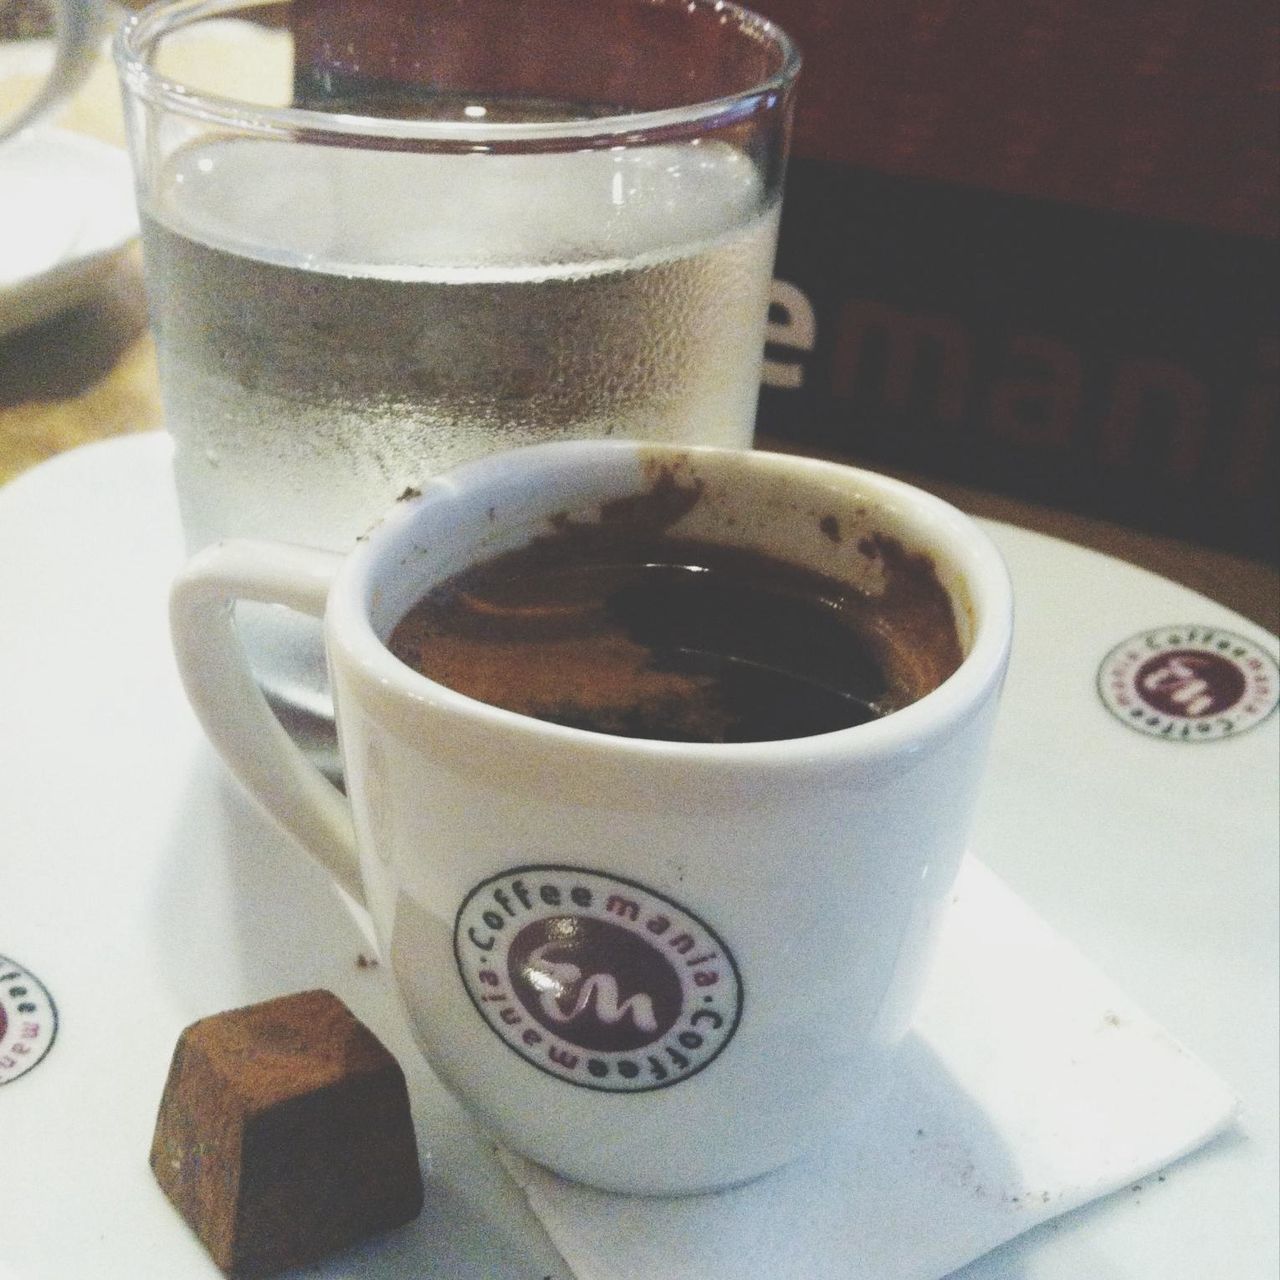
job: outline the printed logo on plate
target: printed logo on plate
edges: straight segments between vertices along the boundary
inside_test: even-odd
[[[13,960],[0,956],[0,1086],[11,1083],[40,1063],[53,1044],[57,1027],[56,1009],[48,992],[35,976]]]
[[[721,938],[700,918],[665,896],[618,876],[547,864],[521,867],[484,881],[470,892],[457,914],[454,939],[455,955],[465,988],[480,1016],[506,1045],[539,1070],[585,1088],[611,1092],[638,1092],[676,1085],[709,1065],[733,1036],[742,1010],[742,986],[733,957]]]
[[[1108,709],[1131,728],[1150,735],[1177,741],[1211,741],[1237,735],[1259,723],[1274,711],[1280,698],[1280,669],[1272,656],[1251,641],[1224,629],[1200,626],[1166,626],[1138,633],[1108,653],[1098,672],[1098,691]]]

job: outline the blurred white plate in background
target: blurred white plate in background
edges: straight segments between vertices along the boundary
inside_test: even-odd
[[[85,136],[42,124],[0,145],[0,337],[28,328],[88,300],[107,277],[139,229],[130,164],[125,151]]]

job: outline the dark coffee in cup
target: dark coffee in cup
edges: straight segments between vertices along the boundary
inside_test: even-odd
[[[962,659],[951,604],[930,562],[886,537],[864,538],[847,552],[882,559],[886,591],[873,597],[840,580],[752,550],[682,537],[626,521],[568,525],[526,546],[472,566],[434,587],[396,625],[388,643],[394,655],[426,676],[473,698],[542,720],[619,736],[706,743],[773,741],[831,732],[886,715],[924,696],[950,676]]]

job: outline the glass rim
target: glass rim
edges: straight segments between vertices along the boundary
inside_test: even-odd
[[[496,122],[423,120],[258,104],[198,90],[153,69],[146,57],[163,38],[203,21],[229,17],[235,11],[258,7],[253,0],[162,0],[128,16],[113,40],[113,52],[122,85],[129,94],[181,116],[265,136],[327,135],[357,139],[362,137],[434,144],[464,151],[482,152],[518,143],[592,148],[636,143],[649,136],[702,132],[740,121],[776,105],[793,84],[801,68],[801,55],[793,40],[773,21],[731,0],[679,0],[678,7],[732,16],[742,30],[750,30],[779,51],[780,63],[776,72],[737,92],[679,106],[580,119]]]

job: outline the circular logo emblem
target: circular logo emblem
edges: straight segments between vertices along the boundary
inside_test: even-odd
[[[56,1010],[51,998],[41,982],[30,972],[14,961],[0,955],[0,1085],[8,1084],[27,1073],[43,1059],[53,1044],[57,1026]]]
[[[1237,735],[1262,721],[1275,709],[1280,698],[1280,669],[1272,656],[1251,641],[1223,629],[1199,626],[1170,626],[1139,633],[1114,648],[1103,661],[1098,674],[1098,690],[1107,709],[1137,731],[1175,741],[1209,741]]]
[[[732,1038],[742,1011],[742,985],[733,957],[721,938],[704,921],[665,896],[621,877],[575,868],[549,865],[521,867],[483,882],[470,892],[457,914],[454,938],[455,957],[467,993],[483,1020],[515,1052],[541,1071],[582,1087],[609,1092],[637,1092],[675,1085],[705,1068]]]

